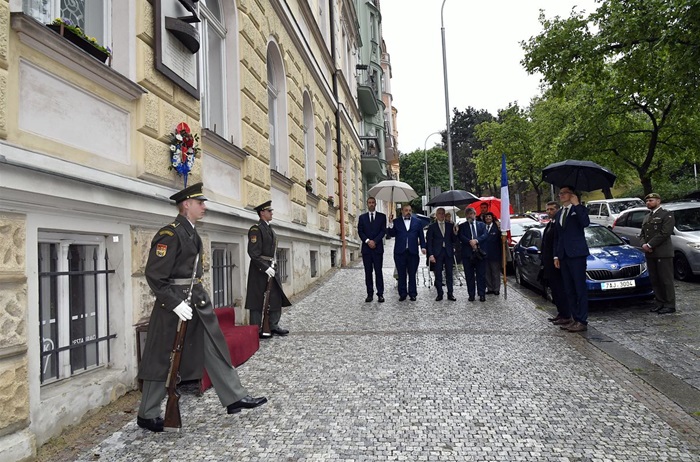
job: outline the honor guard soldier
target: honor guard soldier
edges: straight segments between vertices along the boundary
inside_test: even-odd
[[[673,262],[674,254],[674,249],[671,237],[674,233],[675,221],[673,213],[661,207],[661,196],[656,193],[650,193],[645,198],[645,203],[650,212],[643,220],[640,237],[642,245],[642,249],[645,253],[649,273],[657,305],[651,311],[660,314],[674,313],[676,309]]]
[[[169,372],[171,352],[180,320],[188,323],[179,374],[183,381],[201,379],[203,367],[206,367],[220,401],[230,415],[244,408],[253,408],[264,404],[268,399],[251,397],[241,384],[236,369],[232,366],[228,349],[214,312],[210,298],[201,281],[202,273],[201,259],[196,257],[202,253],[202,241],[195,228],[196,222],[202,218],[206,211],[206,198],[202,191],[203,183],[196,183],[170,197],[177,205],[179,213],[173,222],[159,230],[153,238],[145,270],[146,279],[156,298],[150,319],[145,348],[139,368],[139,378],[143,380],[142,397],[137,418],[137,425],[154,432],[161,432],[164,428],[163,420],[160,416],[162,401],[166,394],[166,380]],[[192,284],[191,304],[185,302]],[[196,271],[193,267],[198,260]]]
[[[246,300],[246,307],[250,312],[250,324],[259,326],[259,338],[268,338],[273,335],[286,336],[289,331],[280,327],[279,322],[281,315],[282,307],[292,306],[290,302],[283,292],[279,274],[275,268],[275,262],[277,246],[277,237],[270,224],[273,212],[270,200],[255,207],[260,220],[249,229],[248,238],[248,254],[251,259],[248,274]],[[263,333],[262,330],[264,297],[269,277],[273,279],[269,299],[269,319],[270,333]]]

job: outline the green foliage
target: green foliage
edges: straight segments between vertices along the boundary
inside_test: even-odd
[[[96,48],[105,53],[111,56],[112,52],[111,49],[98,43],[96,38],[86,35],[84,31],[78,26],[73,24],[69,19],[65,18],[56,18],[52,23],[53,25],[60,26],[62,25],[65,29],[72,31],[77,36],[82,38]]]
[[[482,191],[486,185],[478,177],[475,164],[476,152],[484,148],[482,141],[476,136],[476,128],[480,123],[493,121],[495,118],[486,110],[477,110],[472,107],[468,107],[464,111],[454,110],[450,127],[455,181],[455,189],[462,189],[472,192],[478,196],[482,195]],[[446,136],[443,132],[443,144],[446,148]],[[500,178],[497,183],[500,185]]]
[[[448,156],[447,152],[438,147],[434,147],[426,151],[416,150],[407,154],[402,154],[399,159],[400,163],[401,181],[405,182],[412,186],[419,196],[410,203],[415,210],[423,209],[420,196],[425,195],[425,159],[426,153],[428,160],[428,171],[429,187],[435,187],[439,186],[443,191],[449,190],[449,177]]]

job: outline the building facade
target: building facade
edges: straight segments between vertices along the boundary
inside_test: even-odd
[[[363,156],[368,132],[384,145],[384,132],[370,130],[359,107],[356,77],[362,20],[354,0],[122,0],[0,0],[0,230],[0,345],[0,461],[32,458],[38,447],[95,408],[101,407],[135,387],[140,337],[135,328],[148,319],[154,300],[143,274],[152,235],[177,214],[167,197],[183,187],[183,179],[172,167],[171,138],[177,127],[187,123],[202,150],[188,175],[187,183],[204,182],[209,212],[198,228],[205,244],[205,278],[215,306],[237,306],[237,321],[247,322],[243,306],[248,264],[246,231],[258,219],[252,207],[272,198],[279,244],[277,258],[287,294],[299,292],[331,268],[359,258],[355,221],[363,206]],[[81,36],[71,38],[66,25],[77,26],[96,42],[110,48],[111,56],[100,62]],[[197,16],[195,35],[168,22],[183,14]],[[64,27],[46,27],[58,17],[63,18]],[[383,127],[383,109],[378,112],[376,128]]]

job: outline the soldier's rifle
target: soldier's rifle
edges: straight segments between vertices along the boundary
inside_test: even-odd
[[[264,294],[262,312],[262,337],[272,337],[269,321],[270,298],[274,277],[268,276],[266,287]],[[276,271],[276,263],[275,258],[276,256],[277,246],[276,244],[271,262],[271,268]]]
[[[179,432],[182,426],[180,410],[179,406],[180,392],[176,389],[180,380],[179,373],[188,322],[179,318],[177,330],[172,351],[170,357],[170,366],[165,386],[167,391],[167,401],[164,422],[164,431]],[[193,288],[196,278],[196,274],[200,256],[197,254],[187,297],[185,302],[191,306]]]

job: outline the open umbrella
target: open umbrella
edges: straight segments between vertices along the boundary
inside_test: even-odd
[[[376,199],[391,202],[408,202],[417,197],[418,195],[411,186],[404,182],[396,180],[384,180],[373,186],[368,192],[369,195],[375,197]]]
[[[468,206],[475,209],[478,215],[480,211],[481,204],[485,203],[489,206],[488,211],[494,214],[496,218],[500,220],[501,216],[501,199],[492,196],[486,197],[480,197],[478,201],[472,203]],[[509,205],[509,214],[513,214],[513,207]]]
[[[607,169],[592,161],[572,160],[565,160],[565,161],[554,163],[549,165],[542,170],[542,179],[545,181],[558,187],[570,186],[579,191],[592,191],[602,189],[611,188],[617,176]]]
[[[479,198],[472,193],[462,190],[449,190],[439,194],[430,200],[427,204],[429,206],[457,206],[470,204],[479,200]]]

